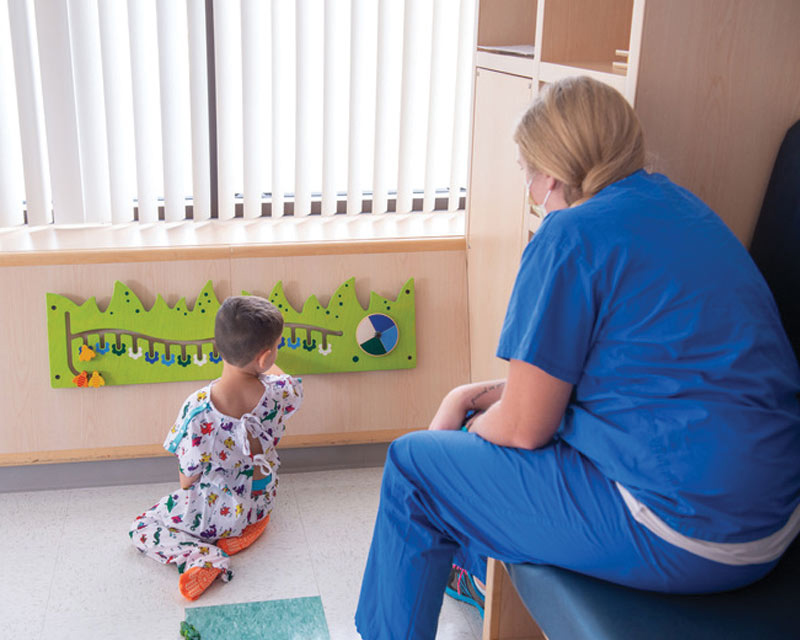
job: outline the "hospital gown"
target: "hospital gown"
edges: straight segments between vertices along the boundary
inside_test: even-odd
[[[214,544],[219,539],[241,535],[246,526],[270,515],[276,495],[279,460],[276,447],[285,430],[285,422],[298,408],[302,400],[302,381],[287,375],[263,375],[259,377],[264,386],[264,393],[254,409],[239,418],[224,415],[215,408],[211,400],[212,382],[188,397],[164,443],[165,449],[177,456],[181,472],[187,476],[201,475],[190,488],[175,490],[134,520],[130,534],[135,547],[158,562],[176,564],[181,573],[193,567],[220,568],[224,582],[232,578],[228,555]],[[267,483],[263,490],[251,491],[255,468],[261,469]],[[259,439],[263,454],[252,453],[248,436]]]

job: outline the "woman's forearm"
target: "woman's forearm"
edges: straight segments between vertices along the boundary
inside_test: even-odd
[[[535,450],[551,441],[561,422],[572,390],[572,384],[554,377],[531,363],[511,359],[508,377],[500,398],[470,426],[470,431],[497,445]],[[489,391],[480,398],[492,395]]]
[[[479,412],[487,409],[501,397],[505,382],[501,380],[490,381],[463,385],[450,390],[441,403],[429,426],[430,430],[455,430],[460,428],[464,421],[465,417],[470,410]]]
[[[506,382],[503,378],[497,380],[480,382],[463,385],[455,390],[458,393],[459,399],[465,412],[470,410],[479,411],[486,411],[499,400],[502,395]]]

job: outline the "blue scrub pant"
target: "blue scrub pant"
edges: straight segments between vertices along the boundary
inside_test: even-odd
[[[487,556],[507,562],[555,565],[630,587],[672,593],[702,593],[727,590],[750,584],[767,573],[775,564],[731,566],[706,560],[663,541],[633,520],[614,483],[602,475],[590,461],[560,439],[536,451],[499,447],[474,434],[458,431],[419,431],[404,436],[390,444],[384,471],[379,509],[355,619],[358,631],[365,640],[434,639],[449,570],[454,561],[484,581]]]

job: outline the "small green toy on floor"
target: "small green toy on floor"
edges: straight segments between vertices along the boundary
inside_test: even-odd
[[[201,635],[194,626],[184,621],[181,622],[180,633],[181,637],[187,640],[201,640]]]

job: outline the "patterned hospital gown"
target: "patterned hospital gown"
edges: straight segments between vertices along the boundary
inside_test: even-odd
[[[287,375],[261,375],[260,379],[266,389],[256,408],[238,419],[220,413],[212,404],[210,392],[213,382],[191,395],[185,402],[164,444],[165,449],[176,454],[181,472],[187,476],[202,475],[189,489],[180,489],[164,497],[150,509],[135,519],[130,534],[133,543],[141,552],[163,563],[175,563],[181,573],[195,566],[220,568],[222,580],[227,581],[232,577],[228,556],[213,543],[222,538],[240,535],[246,526],[269,515],[276,493],[279,458],[275,447],[285,431],[285,422],[300,406],[303,392],[301,380]],[[260,491],[251,491],[253,473],[257,466],[266,477],[266,487]],[[248,433],[261,442],[263,454],[251,453]]]

